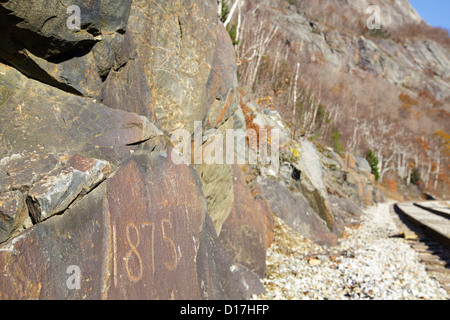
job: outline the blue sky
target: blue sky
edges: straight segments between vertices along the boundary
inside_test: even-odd
[[[450,0],[409,0],[412,5],[423,19],[429,24],[433,26],[443,27],[450,30]]]

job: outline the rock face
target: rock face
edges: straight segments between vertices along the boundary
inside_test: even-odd
[[[2,28],[0,56],[0,276],[0,299],[246,299],[265,292],[260,280],[266,273],[266,250],[273,241],[273,214],[277,214],[312,239],[323,244],[335,244],[343,225],[353,223],[358,214],[351,202],[344,201],[345,191],[336,198],[330,196],[330,191],[341,192],[329,176],[343,179],[351,190],[366,168],[362,163],[344,178],[342,159],[328,161],[323,169],[324,157],[309,141],[292,141],[279,115],[259,110],[255,103],[253,122],[242,109],[236,74],[237,64],[231,39],[217,17],[216,1],[110,0],[75,1],[35,0],[25,3],[14,0],[0,1],[0,24]],[[233,129],[244,129],[248,126],[281,129],[283,148],[292,144],[301,155],[283,154],[280,172],[270,171],[266,165],[210,164],[175,164],[171,157],[175,144],[170,135],[175,129],[184,129],[195,138],[194,121],[198,121],[206,134],[202,147],[205,153],[210,143],[208,135]],[[67,26],[77,21],[76,12],[80,9],[80,28],[73,30]]]
[[[23,194],[19,191],[12,191],[0,194],[0,242],[6,241],[25,221],[28,216],[28,211],[24,199]]]
[[[253,293],[262,293],[258,277],[244,267],[233,263],[223,249],[216,249],[218,240],[214,230],[205,231],[205,220],[207,208],[196,173],[187,165],[174,165],[166,155],[171,151],[161,147],[160,154],[150,153],[145,148],[125,161],[114,175],[67,209],[64,214],[53,217],[26,230],[19,236],[3,244],[0,250],[0,262],[5,271],[0,278],[3,298],[26,298],[55,299],[60,298],[83,299],[191,299],[227,297],[238,298],[247,298]],[[73,290],[67,285],[70,275],[67,270],[71,266],[78,266],[81,271],[81,290]],[[217,277],[226,283],[228,277],[236,282],[236,287],[220,286],[214,290],[205,284],[204,277]],[[210,257],[205,252],[220,256],[221,263],[209,265]],[[204,272],[200,266],[205,264],[209,266]],[[247,284],[254,282],[255,292]]]
[[[249,181],[256,181],[257,193],[269,207],[273,214],[279,217],[289,226],[299,232],[305,237],[321,245],[337,245],[338,238],[343,235],[345,226],[354,226],[360,223],[361,212],[358,206],[370,205],[384,200],[382,194],[373,183],[370,166],[365,159],[348,154],[343,158],[331,149],[316,146],[311,142],[303,138],[296,140],[292,139],[289,130],[277,113],[269,109],[264,110],[256,104],[249,102],[244,106],[247,125],[251,127],[261,127],[271,130],[277,129],[280,133],[280,168],[278,173],[261,164],[257,169],[261,172],[255,177],[250,177]],[[270,226],[270,222],[266,220],[266,225]],[[269,231],[267,238],[271,237]]]
[[[234,165],[233,180],[234,202],[231,211],[222,226],[219,238],[223,244],[227,252],[233,257],[235,262],[242,264],[260,276],[264,278],[266,266],[265,263],[267,244],[264,217],[269,214],[266,208],[254,198],[247,185],[241,170],[238,165]]]
[[[133,113],[112,109],[88,99],[64,92],[48,85],[27,78],[14,69],[0,64],[2,88],[6,97],[2,104],[2,112],[0,119],[3,129],[0,135],[0,157],[7,157],[16,154],[26,154],[47,152],[56,153],[69,151],[76,152],[81,152],[113,162],[130,155],[135,148],[134,144],[147,140],[159,133],[157,128],[147,118]]]
[[[381,191],[374,185],[374,178],[369,164],[366,159],[346,153],[343,159],[333,151],[329,151],[321,156],[322,161],[327,174],[324,175],[327,188],[333,194],[350,199],[353,202],[361,206],[369,206],[384,201],[384,197]]]
[[[325,221],[321,219],[312,208],[301,192],[292,192],[279,182],[267,178],[258,180],[258,182],[261,186],[263,196],[267,199],[274,214],[281,218],[285,223],[301,233],[305,237],[319,244],[326,245],[333,245],[337,244],[337,235],[330,231],[327,226]]]
[[[199,244],[199,234],[202,230],[207,208],[196,178],[192,169],[186,166],[176,166],[165,156],[166,150],[161,156],[142,154],[138,154],[126,162],[107,183],[108,220],[112,231],[112,246],[108,260],[108,266],[112,272],[108,289],[105,293],[111,299],[198,299],[202,296],[198,283],[195,259]]]
[[[202,121],[209,110],[207,84],[211,71],[216,45],[218,20],[216,2],[212,0],[198,2],[193,0],[183,1],[135,1],[132,6],[127,29],[135,35],[137,47],[136,51],[142,64],[143,72],[147,79],[153,99],[154,110],[164,130],[169,131],[182,126],[192,132],[196,120]]]
[[[108,0],[62,2],[55,0],[47,1],[35,0],[26,3],[13,0],[3,1],[0,7],[1,26],[4,31],[1,42],[6,44],[0,54],[0,58],[9,63],[28,76],[39,80],[65,91],[89,97],[100,98],[102,94],[102,83],[101,78],[109,71],[103,67],[111,63],[114,56],[114,41],[107,41],[114,38],[121,38],[126,28],[131,1],[126,1],[118,5]],[[76,31],[69,27],[74,18],[79,22]],[[80,15],[79,19],[72,16],[77,10]]]
[[[393,2],[386,0],[381,0],[376,4],[382,8],[381,13],[383,18],[382,25],[387,26],[400,25],[408,23],[413,23],[420,22],[422,19],[411,5],[408,0],[401,0]],[[355,8],[359,12],[364,12],[369,6],[373,4],[370,0],[360,0],[358,1],[348,1],[347,3],[351,6]]]
[[[217,196],[217,189],[208,190],[197,171],[189,165],[176,165],[171,160],[170,132],[178,128],[193,130],[194,121],[204,122],[205,129],[211,128],[243,126],[243,117],[237,98],[236,62],[231,41],[217,18],[215,1],[81,1],[32,1],[26,4],[11,0],[0,3],[3,48],[0,52],[0,198],[0,299],[246,299],[264,292],[260,279],[265,273],[266,227],[267,213],[264,206],[254,212],[252,205],[261,203],[253,197],[238,167],[228,166],[223,172],[214,166],[210,172],[230,182],[233,197],[223,205],[225,220],[223,233],[219,236],[211,219],[216,209],[208,206],[208,200]],[[69,5],[77,6],[81,12],[79,30],[70,30],[67,23],[78,21]]]
[[[202,299],[239,299],[243,298],[248,299],[251,297],[250,293],[257,294],[265,293],[265,290],[256,274],[244,266],[236,264],[232,264],[232,260],[226,252],[217,236],[212,220],[207,215],[206,219],[204,229],[201,235],[200,245],[198,253],[198,277],[202,291]],[[248,290],[248,287],[252,288],[252,292]]]
[[[300,140],[300,146],[299,151],[300,155],[299,159],[296,163],[297,165],[297,169],[300,173],[300,178],[301,188],[303,192],[310,204],[327,224],[328,228],[332,230],[333,224],[333,217],[329,209],[328,196],[325,186],[322,170],[321,162],[317,151],[314,145],[310,142],[306,140]]]
[[[66,209],[78,197],[91,191],[94,187],[102,182],[110,171],[110,166],[108,162],[92,159],[85,158],[78,155],[74,155],[68,160],[66,165],[45,176],[33,185],[28,192],[27,201],[31,216],[34,221],[39,222],[52,216]]]
[[[367,73],[372,76],[385,79],[390,83],[419,91],[423,89],[423,83],[427,83],[426,89],[435,96],[438,100],[447,97],[450,86],[447,80],[450,72],[448,49],[428,39],[409,40],[402,44],[390,39],[384,39],[370,38],[346,32],[341,32],[339,26],[326,27],[326,23],[334,23],[326,19],[326,11],[331,9],[324,4],[324,16],[322,21],[310,21],[306,18],[301,6],[290,5],[282,0],[263,0],[258,2],[258,21],[263,21],[267,33],[272,25],[278,25],[277,37],[284,43],[289,40],[290,56],[298,54],[299,47],[307,63],[325,63],[337,71],[363,73]],[[394,29],[403,24],[423,22],[408,0],[395,1],[381,0],[376,3],[380,9],[382,27],[390,27]],[[338,2],[349,12],[354,12],[355,16],[360,16],[363,22],[371,15],[366,13],[367,8],[375,3],[368,0],[348,1],[340,1],[336,0],[329,3]],[[273,42],[265,54],[275,57],[277,45]],[[426,74],[431,66],[434,76],[430,77]],[[251,2],[249,8],[253,10]]]

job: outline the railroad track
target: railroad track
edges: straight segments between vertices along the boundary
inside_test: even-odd
[[[447,291],[450,292],[450,203],[435,201],[427,201],[429,202],[411,203],[399,203],[389,208],[397,215],[393,215],[395,221],[401,233],[400,235],[406,239],[412,248],[418,252],[419,258],[424,265],[430,276],[440,282]]]

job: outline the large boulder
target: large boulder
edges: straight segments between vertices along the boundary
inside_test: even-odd
[[[230,212],[227,218],[223,223],[219,237],[224,247],[236,263],[240,263],[256,273],[261,277],[265,277],[266,265],[266,253],[267,245],[265,217],[270,214],[265,206],[260,202],[254,198],[245,180],[242,172],[238,165],[233,165],[233,182],[234,202]]]
[[[60,214],[37,224],[0,246],[0,263],[3,271],[0,277],[1,299],[152,299],[249,298],[252,293],[262,293],[261,284],[257,276],[245,267],[235,263],[220,246],[214,229],[205,224],[207,205],[201,191],[199,180],[194,170],[186,165],[175,165],[167,156],[171,150],[161,145],[154,151],[144,148],[123,162],[115,174]],[[79,270],[79,286],[76,291],[72,285],[77,283],[71,270]],[[212,264],[211,255],[217,261]]]
[[[104,180],[110,172],[110,166],[108,162],[100,160],[86,158],[77,154],[69,157],[62,166],[51,173],[44,176],[30,187],[27,193],[27,202],[31,217],[35,222],[39,222],[63,211],[73,202],[79,197],[85,195]]]
[[[330,204],[331,208],[336,219],[338,221],[336,230],[339,236],[342,236],[344,231],[343,226],[358,226],[361,222],[362,211],[360,209],[353,201],[347,198],[343,198],[333,195],[329,195]]]
[[[328,198],[328,194],[325,183],[322,166],[319,154],[313,143],[305,139],[301,139],[299,142],[299,159],[294,163],[294,167],[298,172],[299,183],[297,185],[307,200],[309,204],[313,209],[326,223],[330,231],[333,230],[333,225],[334,217],[330,209]]]
[[[217,42],[213,61],[207,84],[208,94],[208,102],[210,106],[205,123],[207,127],[217,128],[240,109],[238,96],[237,83],[237,64],[236,57],[233,45],[227,31],[220,22],[217,26]]]
[[[17,190],[15,191],[6,192],[0,194],[0,243],[4,242],[12,236],[23,224],[28,217],[28,211],[23,194]]]
[[[209,109],[207,84],[210,75],[216,49],[217,29],[217,3],[213,0],[202,1],[186,0],[174,1],[134,1],[131,9],[127,32],[132,32],[136,38],[137,53],[141,60],[143,72],[147,79],[152,96],[155,113],[161,124],[164,131],[170,132],[178,128],[185,128],[193,133],[194,121],[203,121]]]
[[[84,96],[99,99],[102,95],[102,78],[108,74],[115,56],[115,52],[119,49],[126,26],[131,6],[131,0],[123,1],[119,4],[114,1],[106,0],[84,1],[34,0],[26,2],[13,0],[7,0],[0,4],[0,19],[3,32],[0,39],[4,45],[0,51],[0,58],[9,63],[26,75],[44,82],[65,91]],[[72,28],[69,24],[75,20],[73,13],[80,13],[79,28]]]
[[[124,36],[122,47],[117,52],[108,76],[103,85],[103,98],[102,103],[111,108],[118,109],[139,114],[147,117],[156,120],[153,103],[149,83],[143,71],[142,59],[138,54],[136,50],[136,41],[134,33],[128,30]]]
[[[293,192],[286,187],[283,183],[267,178],[258,178],[258,183],[262,190],[262,194],[268,202],[273,213],[282,220],[289,226],[300,233],[305,237],[319,244],[328,246],[337,244],[337,235],[328,229],[326,222],[320,218],[316,212],[312,208],[301,192]]]
[[[48,1],[32,0],[27,8],[17,0],[0,2],[0,13],[4,44],[0,58],[9,65],[0,63],[0,220],[0,289],[0,299],[245,299],[264,291],[259,278],[264,275],[267,213],[260,201],[252,196],[238,168],[233,166],[194,168],[188,165],[175,165],[171,160],[170,138],[163,133],[182,127],[192,130],[195,120],[202,121],[207,129],[244,128],[243,116],[237,101],[236,63],[233,48],[225,30],[218,22],[215,1],[125,1],[97,0],[86,2]],[[74,32],[66,27],[68,16],[66,10],[70,4],[81,8],[81,30]],[[214,220],[219,209],[223,211],[224,234],[218,234]],[[206,181],[213,176],[223,177],[224,185],[209,190]],[[215,209],[212,200],[225,190],[232,195]],[[261,207],[255,212],[247,203]]]
[[[2,128],[0,135],[0,159],[15,154],[49,153],[78,152],[97,158],[115,162],[130,155],[136,148],[135,144],[149,139],[161,133],[146,117],[129,112],[114,110],[91,100],[73,95],[37,81],[27,78],[14,69],[0,63],[0,83],[2,83],[2,95],[5,99],[1,105],[0,124]]]
[[[198,273],[198,278],[202,292],[202,299],[230,299],[234,300],[239,299],[248,299],[255,295],[264,294],[265,290],[257,274],[253,272],[244,266],[233,262],[232,258],[228,255],[217,235],[214,225],[210,217],[206,215],[205,225],[201,235],[200,244],[197,257]]]

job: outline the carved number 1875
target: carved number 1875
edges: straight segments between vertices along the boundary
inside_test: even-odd
[[[133,222],[129,222],[126,227],[126,236],[128,244],[130,248],[125,256],[125,266],[129,279],[134,282],[137,282],[142,279],[144,269],[144,265],[138,249],[140,242],[140,232],[138,227]],[[166,268],[172,271],[176,269],[178,260],[177,257],[176,247],[172,239],[166,235],[166,226],[172,227],[170,220],[164,219],[160,221],[163,239],[170,248],[171,259],[164,262]],[[151,241],[151,271],[154,275],[155,270],[154,255],[154,246],[155,224],[152,222],[144,222],[139,225],[143,229],[150,229]],[[117,285],[117,279],[116,246],[116,226],[113,224],[113,229],[114,263],[114,284]],[[134,254],[138,261],[138,270],[131,270],[129,263],[129,260]],[[134,232],[135,237],[131,236]],[[133,242],[132,237],[136,240]]]

